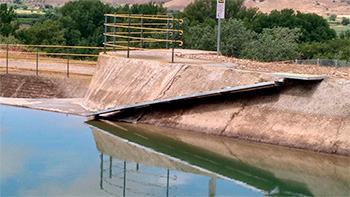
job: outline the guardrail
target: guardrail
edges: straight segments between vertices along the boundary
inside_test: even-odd
[[[92,65],[96,64],[96,61],[92,60],[89,61],[75,60],[71,57],[85,57],[83,58],[89,57],[93,58],[94,57],[98,57],[98,53],[103,51],[104,47],[79,46],[72,46],[50,45],[35,45],[13,44],[0,44],[0,48],[5,49],[6,64],[5,69],[6,74],[10,73],[9,72],[9,60],[11,56],[10,52],[16,51],[20,51],[21,56],[13,55],[12,54],[12,58],[18,59],[33,60],[35,61],[35,72],[37,76],[39,73],[39,64],[40,60],[54,60],[55,63],[66,63],[66,75],[69,79],[70,71],[70,64],[88,64]],[[74,52],[74,49],[94,50],[87,53],[78,53]],[[48,58],[48,56],[64,57],[62,59],[58,59]],[[46,49],[55,49],[59,52],[52,52]],[[27,55],[29,57],[23,57],[23,55]]]
[[[182,24],[184,20],[180,19],[176,19],[173,15],[157,15],[119,14],[113,13],[115,14],[105,14],[104,33],[104,53],[106,53],[107,46],[112,47],[113,51],[119,49],[128,51],[126,57],[129,58],[130,56],[130,50],[154,50],[152,49],[147,49],[143,46],[145,42],[165,42],[165,48],[169,50],[169,44],[172,44],[172,62],[174,62],[174,51],[175,43],[179,43],[179,47],[183,45],[183,42],[180,40],[175,40],[175,34],[183,35],[183,31],[175,28],[176,23]],[[148,35],[153,35],[155,34],[160,35],[165,33],[165,38],[157,38],[151,37]],[[108,23],[108,17],[113,17],[113,23]],[[141,47],[131,46],[132,43],[139,43]],[[112,28],[112,31],[108,31],[108,27]]]

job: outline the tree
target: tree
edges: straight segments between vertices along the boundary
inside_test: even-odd
[[[264,29],[261,34],[255,34],[255,35],[251,42],[246,42],[243,49],[241,53],[241,57],[256,60],[269,62],[274,61],[278,61],[294,59],[300,56],[297,50],[298,45],[296,41],[300,35],[300,29],[292,29],[286,28],[279,27],[275,28],[269,29]]]
[[[192,26],[202,23],[206,20],[206,18],[216,19],[216,8],[217,0],[196,0],[190,4],[186,7],[181,15],[182,18],[188,18]],[[244,5],[244,0],[226,0],[225,7],[225,18],[227,19],[234,18],[249,22],[258,14],[257,8],[246,8]]]
[[[336,39],[323,42],[303,43],[299,45],[299,50],[302,54],[302,58],[309,59],[321,58],[324,59],[338,59],[350,61],[350,38],[346,38],[342,39]]]
[[[221,38],[221,51],[223,55],[239,57],[244,46],[248,41],[249,43],[253,35],[251,31],[246,29],[243,22],[236,19],[231,18],[231,19],[223,21],[222,25]],[[199,24],[193,27],[190,27],[188,31],[186,31],[184,42],[186,47],[193,49],[209,50],[214,51],[216,50],[217,42],[217,27],[214,19],[207,18],[205,23]],[[213,21],[215,25],[211,25]]]
[[[341,39],[350,38],[350,30],[345,30],[347,31],[343,31],[339,34],[339,38]]]
[[[56,21],[57,21],[60,15],[59,11],[57,7],[53,8],[51,8],[46,10],[44,15],[41,16],[37,22],[41,22],[41,23],[45,21],[46,20],[50,19]]]
[[[206,26],[196,25],[198,26],[191,27],[187,33],[186,38],[187,39],[183,41],[187,44],[185,45],[193,49],[208,50],[212,51],[216,49],[216,44],[215,35],[217,35],[215,28],[208,25]]]
[[[158,15],[162,15],[166,14],[167,9],[163,7],[163,5],[158,3],[152,2],[150,2],[146,4],[133,4],[130,8],[131,15],[132,14],[141,14]]]
[[[337,15],[332,14],[329,18],[330,21],[336,21]]]
[[[104,13],[114,13],[115,10],[109,6],[102,3],[103,2],[92,0],[80,0],[78,1],[71,1],[65,4],[60,10],[61,15],[58,20],[65,32],[64,36],[67,40],[67,44],[72,45],[89,45],[94,46],[97,42],[101,47],[103,40],[103,35]]]
[[[343,17],[342,20],[341,24],[345,26],[349,24],[350,24],[350,20],[345,17]]]
[[[265,28],[286,27],[290,29],[300,28],[302,34],[300,37],[299,42],[311,42],[316,41],[320,42],[336,38],[336,34],[335,30],[331,29],[327,21],[322,17],[318,15],[314,14],[309,14],[311,13],[306,14],[299,12],[295,13],[295,11],[291,9],[286,9],[279,11],[275,10],[268,14],[259,14],[256,18],[248,27],[252,30],[260,34]]]
[[[1,35],[6,37],[12,34],[12,36],[19,27],[19,25],[18,23],[14,23],[14,21],[17,17],[17,16],[13,8],[14,7],[8,7],[7,4],[0,4],[0,31]]]
[[[222,26],[221,37],[221,50],[222,54],[230,56],[238,57],[242,57],[242,52],[246,45],[250,42],[251,42],[254,37],[255,34],[249,30],[244,26],[244,23],[235,19],[232,18],[227,21],[224,21]],[[217,27],[215,31],[216,33],[217,31]],[[216,39],[215,37],[214,40]]]
[[[36,23],[30,28],[26,32],[28,36],[28,42],[29,44],[48,45],[64,45],[66,44],[66,40],[64,37],[64,30],[61,29],[59,23],[50,19],[48,20],[47,20],[42,23]]]
[[[20,0],[14,0],[13,3],[16,4],[22,4],[22,1]]]

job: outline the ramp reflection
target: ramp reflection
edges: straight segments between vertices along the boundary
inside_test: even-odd
[[[219,188],[218,181],[223,180],[229,181],[263,195],[347,195],[350,191],[349,187],[350,181],[349,158],[291,149],[259,144],[224,138],[155,127],[147,125],[139,125],[106,121],[89,121],[97,147],[101,154],[101,161],[100,188],[113,195],[172,196],[181,194],[188,195],[185,191],[180,191],[177,181],[181,173],[188,173],[192,175],[207,177],[207,183],[202,185],[207,191],[207,195],[212,196],[223,194],[230,195],[230,190],[223,193]]]

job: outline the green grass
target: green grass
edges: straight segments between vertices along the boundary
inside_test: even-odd
[[[343,31],[350,30],[350,26],[341,26],[343,25],[337,26],[331,25],[330,27],[336,31],[337,33],[338,34],[339,34]]]
[[[36,18],[18,18],[17,20],[19,24],[22,24],[31,25],[37,21],[35,20],[39,20]]]

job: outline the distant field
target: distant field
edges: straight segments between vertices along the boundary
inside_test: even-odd
[[[26,10],[18,9],[14,11],[18,14],[34,14],[32,13],[38,14],[43,14],[41,15],[45,14],[40,10],[38,9],[34,9],[33,12],[32,11],[28,9],[29,10]]]
[[[19,8],[16,12],[18,16],[17,22],[24,25],[31,25],[37,21],[37,20],[45,13],[40,10],[35,11],[31,12],[30,10],[21,10]],[[22,28],[28,27],[26,26],[22,26]]]
[[[337,33],[338,34],[342,32],[343,31],[350,30],[350,26],[341,26],[343,25],[337,26],[331,25],[330,27],[336,31]]]

